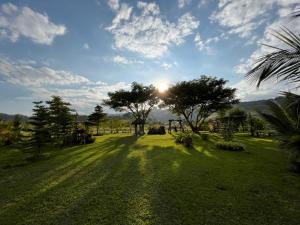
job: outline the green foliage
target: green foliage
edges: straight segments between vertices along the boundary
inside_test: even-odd
[[[13,120],[14,121],[0,121],[0,143],[6,145],[17,144],[21,142],[22,134],[21,136],[22,126],[23,126],[21,117],[18,115],[16,115]]]
[[[235,124],[234,123],[231,117],[225,116],[227,117],[219,118],[219,119],[221,122],[221,124],[219,132],[225,141],[232,141],[234,137],[234,133],[236,130]]]
[[[41,149],[44,145],[50,141],[50,137],[49,128],[50,127],[49,120],[49,112],[47,108],[43,105],[42,106],[43,101],[38,101],[40,102],[32,102],[34,103],[33,114],[31,118],[29,123],[30,123],[32,127],[31,132],[32,130],[32,134],[30,142],[31,147],[35,150],[35,158],[39,158],[41,153]]]
[[[213,113],[219,110],[224,109],[230,108],[232,104],[238,103],[238,100],[235,99],[235,93],[236,89],[228,88],[225,87],[226,81],[223,79],[219,79],[212,77],[205,76],[201,76],[201,78],[189,81],[180,82],[170,88],[166,93],[162,94],[161,98],[163,101],[163,106],[168,106],[172,112],[183,116],[187,122],[193,132],[199,132],[206,118],[207,118]]]
[[[192,134],[190,132],[180,132],[175,135],[175,142],[179,144],[183,144],[184,146],[190,148],[188,147],[192,147],[193,143],[193,141]]]
[[[104,105],[108,106],[113,109],[122,112],[129,112],[136,120],[138,119],[143,120],[145,123],[147,119],[150,112],[153,108],[159,101],[159,97],[158,96],[157,91],[154,86],[150,85],[151,86],[146,86],[133,82],[131,86],[131,90],[127,91],[125,90],[121,90],[114,92],[108,92],[109,99],[104,101]],[[144,133],[144,126],[141,127]]]
[[[274,101],[269,101],[268,105],[271,113],[261,113],[262,117],[277,131],[281,140],[283,147],[288,150],[289,154],[289,158],[291,161],[296,172],[300,172],[300,96],[295,94],[289,93],[284,93],[285,100],[281,105]]]
[[[217,142],[216,144],[217,148],[224,150],[233,151],[243,151],[244,149],[244,147],[240,144],[238,143],[225,141],[225,142],[223,141],[221,142]]]
[[[93,113],[89,115],[88,120],[89,121],[95,124],[97,128],[97,135],[99,135],[99,131],[100,123],[105,117],[106,115],[107,114],[103,112],[103,108],[101,106],[97,105],[95,108]]]
[[[230,110],[228,115],[230,118],[233,124],[233,128],[236,130],[240,129],[238,128],[241,127],[242,127],[242,131],[245,132],[245,128],[247,119],[247,113],[245,111],[238,108],[233,108],[235,109]]]
[[[260,132],[261,134],[265,129],[265,125],[264,121],[256,116],[254,116],[250,114],[248,116],[247,122],[248,120],[249,129],[251,136],[255,136],[255,134],[258,138],[260,136]]]
[[[211,134],[211,142],[204,142],[195,134],[194,139],[194,148],[185,148],[174,143],[174,138],[168,134],[163,136],[147,135],[137,139],[131,136],[119,134],[99,136],[94,144],[68,147],[61,150],[53,148],[44,150],[48,157],[37,163],[26,164],[27,153],[11,147],[0,147],[0,215],[0,225],[39,225],[62,224],[83,225],[81,224],[100,225],[199,225],[203,224],[232,225],[298,225],[300,212],[300,178],[288,171],[288,162],[283,153],[279,151],[276,142],[268,138],[236,137],[250,154],[216,150],[214,143],[220,139]]]
[[[48,104],[49,116],[49,123],[50,127],[49,127],[52,139],[55,141],[53,142],[59,145],[62,145],[64,141],[64,137],[71,134],[73,130],[74,120],[74,115],[72,115],[72,111],[69,106],[70,106],[70,103],[66,102],[63,101],[61,97],[57,96],[52,96],[52,100],[45,102]]]
[[[209,134],[207,133],[201,133],[201,137],[203,141],[208,141],[209,139]]]
[[[165,128],[164,126],[161,126],[157,127],[150,127],[148,131],[148,135],[153,135],[157,134],[162,135],[166,134]]]
[[[12,142],[15,143],[19,143],[17,142],[21,141],[21,132],[22,126],[21,128],[22,122],[21,116],[17,115],[13,118],[15,119],[12,122],[12,140],[13,138]]]
[[[287,47],[285,48],[281,48],[265,44],[265,46],[269,47],[275,51],[269,53],[262,57],[258,59],[256,66],[247,73],[246,76],[251,77],[257,81],[257,86],[260,86],[261,82],[265,81],[272,78],[276,78],[278,80],[285,80],[297,83],[300,82],[300,75],[299,71],[300,67],[300,38],[299,34],[296,34],[286,28],[282,28],[282,33],[275,31],[273,35]]]

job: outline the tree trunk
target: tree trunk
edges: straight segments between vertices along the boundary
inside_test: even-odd
[[[99,124],[97,124],[97,136],[99,136]]]
[[[135,124],[135,136],[139,135],[138,134],[137,129],[137,124]]]
[[[141,133],[144,134],[145,134],[144,128],[144,124],[142,124],[141,127]]]

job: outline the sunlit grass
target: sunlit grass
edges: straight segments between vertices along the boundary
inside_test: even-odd
[[[28,155],[19,150],[12,148],[0,148],[0,224],[138,224],[239,224],[299,224],[300,216],[300,178],[289,171],[289,164],[284,153],[278,150],[277,143],[271,139],[238,136],[235,140],[242,143],[246,147],[246,152],[230,152],[217,150],[214,144],[218,138],[214,136],[205,142],[195,135],[193,148],[187,149],[180,145],[175,144],[172,135],[156,136],[145,136],[138,138],[126,135],[106,135],[98,138],[95,144],[86,145],[54,150],[46,149],[50,156],[38,162],[25,162]]]

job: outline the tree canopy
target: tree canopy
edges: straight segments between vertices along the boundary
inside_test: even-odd
[[[49,107],[48,106],[49,114],[49,120],[51,136],[55,139],[58,144],[62,141],[63,141],[64,137],[72,132],[74,117],[74,115],[72,115],[72,111],[73,111],[70,107],[71,104],[67,102],[64,102],[61,97],[57,96],[52,96],[52,98],[50,101],[46,101]]]
[[[106,115],[106,113],[104,113],[103,108],[99,105],[97,105],[94,110],[94,112],[89,115],[88,120],[89,121],[95,124],[97,128],[97,135],[99,135],[99,128],[101,120],[103,120],[103,119]]]
[[[168,106],[172,112],[183,116],[192,130],[194,132],[198,132],[203,124],[206,118],[216,111],[224,109],[230,108],[232,104],[238,103],[238,101],[235,97],[235,93],[236,89],[232,88],[226,88],[225,85],[227,81],[223,79],[219,79],[212,77],[205,76],[201,76],[199,79],[195,79],[190,81],[184,81],[180,82],[169,88],[161,97],[163,101],[163,106]]]
[[[103,104],[117,111],[124,112],[128,112],[137,120],[143,120],[145,123],[150,112],[153,108],[159,101],[158,92],[153,85],[146,86],[135,82],[133,82],[131,86],[131,90],[120,90],[113,92],[108,92],[109,99],[104,100]]]

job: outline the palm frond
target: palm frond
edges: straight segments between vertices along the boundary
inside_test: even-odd
[[[294,19],[295,19],[300,17],[300,10],[298,10],[290,14],[291,18]]]
[[[300,36],[295,34],[287,28],[281,27],[282,33],[275,31],[273,35],[288,47],[285,49],[281,48],[272,46],[265,44],[265,46],[272,48],[276,50],[259,58],[255,67],[250,70],[246,75],[246,77],[251,78],[257,83],[258,88],[262,82],[272,78],[276,78],[279,81],[287,80],[293,82],[300,82]]]
[[[285,109],[289,116],[294,122],[296,128],[300,133],[300,95],[288,92],[283,92],[283,94],[285,97]]]

